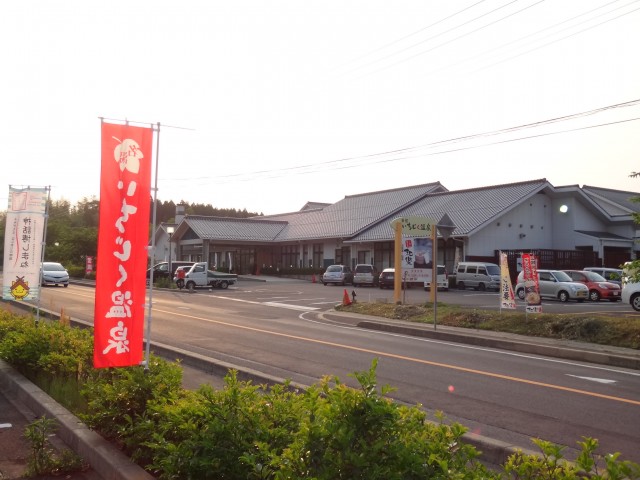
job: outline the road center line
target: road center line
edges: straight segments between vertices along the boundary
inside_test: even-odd
[[[438,362],[431,361],[358,347],[305,337],[272,331],[259,328],[239,325],[217,320],[179,313],[170,311],[158,310],[164,313],[185,317],[234,328],[281,337],[329,346],[390,358],[464,372],[479,375],[546,388],[569,392],[594,397],[640,406],[640,401],[596,393],[578,389],[556,385],[490,372]]]

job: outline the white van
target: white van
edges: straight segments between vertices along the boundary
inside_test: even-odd
[[[621,286],[622,285],[623,271],[622,269],[611,268],[597,267],[586,267],[582,270],[595,272],[603,277],[609,282],[615,283]]]
[[[501,274],[500,267],[496,264],[484,262],[460,262],[456,270],[456,284],[458,289],[474,288],[476,290],[494,290],[499,291],[500,287]]]
[[[448,291],[449,287],[448,280],[448,273],[444,265],[437,265],[437,286],[438,290]],[[424,291],[430,291],[431,282],[427,280],[424,284]]]

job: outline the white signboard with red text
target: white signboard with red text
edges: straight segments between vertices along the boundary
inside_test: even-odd
[[[98,368],[137,365],[143,360],[144,311],[146,287],[147,249],[149,237],[150,190],[153,129],[126,125],[102,123],[99,238],[97,254],[94,341],[94,366]]]

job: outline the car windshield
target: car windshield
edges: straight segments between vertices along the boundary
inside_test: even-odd
[[[361,266],[357,266],[355,270],[356,273],[372,273],[373,271],[373,267],[368,265],[359,265]]]
[[[491,275],[495,275],[499,276],[501,274],[500,269],[497,265],[487,265],[486,268],[488,274]]]
[[[563,282],[571,282],[573,281],[571,277],[567,274],[565,272],[559,271],[553,271],[554,275],[558,281]]]
[[[48,271],[65,271],[65,269],[61,264],[57,263],[44,263],[43,266],[43,270]]]
[[[589,281],[596,282],[603,282],[607,280],[602,276],[594,272],[589,271],[585,271],[584,274],[587,278]]]

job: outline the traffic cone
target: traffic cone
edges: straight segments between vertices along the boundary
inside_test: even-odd
[[[315,274],[312,274],[312,283],[316,283],[316,278]]]
[[[343,300],[342,304],[343,306],[347,306],[352,304],[352,302],[346,289],[344,289]]]

